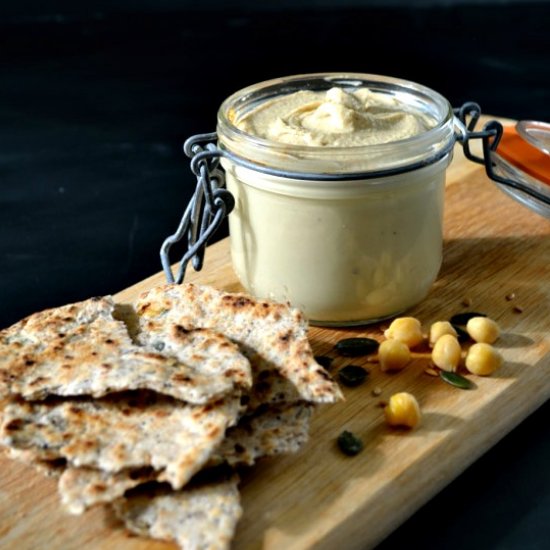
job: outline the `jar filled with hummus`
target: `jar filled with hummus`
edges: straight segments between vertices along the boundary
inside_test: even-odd
[[[232,264],[244,288],[253,295],[292,303],[305,312],[313,325],[349,325],[373,322],[398,314],[424,299],[436,277],[442,260],[442,220],[445,171],[451,159],[454,134],[452,107],[444,97],[423,86],[393,78],[359,74],[321,74],[291,77],[263,82],[240,91],[226,99],[218,113],[218,147],[226,153],[221,161],[226,173],[226,184],[236,203],[229,217]]]

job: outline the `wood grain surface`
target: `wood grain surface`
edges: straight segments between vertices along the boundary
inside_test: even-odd
[[[467,162],[458,149],[447,175],[444,232],[444,259],[440,274],[428,297],[408,314],[418,317],[427,329],[430,323],[470,309],[487,313],[501,324],[503,333],[497,344],[506,361],[502,369],[489,378],[472,377],[478,388],[464,392],[424,373],[428,360],[417,359],[402,372],[392,375],[379,372],[375,364],[364,364],[370,372],[367,384],[356,388],[344,388],[345,402],[320,408],[314,420],[309,444],[297,455],[267,460],[245,473],[242,484],[243,514],[233,548],[238,549],[368,548],[374,546],[550,396],[550,222],[519,205],[489,182],[480,166]],[[118,549],[127,550],[173,548],[171,544],[131,537],[101,506],[79,517],[68,516],[61,511],[54,480],[44,478],[27,467],[2,457],[0,464],[0,549]],[[423,411],[423,424],[413,432],[391,429],[384,424],[380,402],[395,392],[406,390],[416,395]],[[230,265],[227,239],[209,247],[202,273],[189,273],[188,280],[230,290],[240,289]],[[346,336],[382,337],[383,324],[350,329],[310,328],[310,339],[315,353],[335,356],[333,372],[348,363],[363,364],[364,360],[339,358],[333,351],[334,343]],[[334,440],[343,429],[352,430],[366,442],[362,454],[349,459],[338,452]],[[160,273],[116,295],[118,302],[129,302],[142,291],[165,281]],[[381,396],[371,394],[374,387],[382,388]],[[471,301],[471,307],[463,306],[464,299]],[[505,298],[513,292],[514,300]]]

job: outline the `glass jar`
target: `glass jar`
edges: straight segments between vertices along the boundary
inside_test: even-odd
[[[450,160],[455,139],[452,107],[444,97],[426,87],[400,79],[364,74],[317,74],[290,77],[260,83],[237,92],[224,101],[219,110],[217,131],[219,148],[228,153],[221,161],[226,173],[226,186],[235,199],[235,208],[228,217],[233,267],[244,288],[255,296],[289,302],[304,311],[312,324],[341,326],[374,322],[403,312],[425,298],[438,273],[442,257],[442,224],[445,172]],[[266,101],[301,90],[323,91],[334,87],[350,90],[364,87],[395,100],[406,110],[420,115],[429,122],[429,129],[412,137],[382,144],[345,147],[290,145],[259,138],[242,131],[236,126],[242,117]]]

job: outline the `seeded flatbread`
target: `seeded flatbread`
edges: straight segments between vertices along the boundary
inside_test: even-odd
[[[20,395],[27,399],[41,399],[51,395],[75,396],[80,395],[102,396],[112,392],[140,389],[149,389],[193,403],[204,404],[232,391],[236,385],[247,388],[252,384],[250,365],[235,345],[221,335],[208,330],[186,331],[182,327],[172,326],[167,339],[177,344],[177,358],[165,352],[161,354],[164,344],[158,341],[149,349],[140,348],[132,342],[125,324],[113,317],[115,305],[111,297],[104,297],[39,312],[0,332],[0,395]]]
[[[190,284],[159,286],[142,294],[135,305],[140,321],[141,331],[145,333],[164,332],[171,325],[178,325],[188,330],[196,328],[210,328],[223,334],[238,344],[245,355],[253,362],[255,355],[259,355],[264,363],[260,370],[275,370],[294,385],[302,400],[313,402],[333,402],[342,398],[340,389],[324,368],[315,362],[307,337],[307,322],[302,313],[286,304],[257,300],[246,295],[222,292],[209,287]]]
[[[241,408],[238,396],[227,397],[219,402],[202,406],[186,404],[171,398],[149,392],[138,396],[115,396],[94,400],[81,398],[68,401],[53,400],[41,403],[14,402],[6,406],[0,431],[3,444],[17,449],[32,450],[40,461],[64,458],[74,467],[88,466],[114,473],[127,468],[138,468],[149,466],[160,471],[158,479],[169,482],[174,488],[180,488],[206,463],[214,449],[219,445],[227,428],[236,423]]]
[[[297,452],[308,440],[309,423],[313,406],[306,403],[300,403],[266,408],[251,415],[242,417],[237,425],[227,430],[225,438],[211,456],[208,465],[224,463],[234,466],[252,465],[261,457]],[[127,469],[115,473],[111,473],[91,468],[68,468],[61,476],[58,487],[63,505],[70,513],[79,514],[94,505],[111,501],[123,495],[125,491],[149,481],[156,480],[159,474],[151,469],[141,469],[137,470]]]
[[[247,356],[251,366],[254,381],[252,391],[247,394],[247,405],[250,410],[254,410],[262,404],[291,403],[303,400],[293,384],[281,375],[271,362],[249,348],[242,350]],[[169,321],[165,323],[147,323],[146,329],[137,335],[138,340],[142,345],[161,349],[172,356],[181,358],[182,346],[180,335],[185,333],[182,326]],[[193,329],[192,333],[203,330],[208,331],[208,329]],[[186,352],[187,347],[183,345],[183,351]],[[227,373],[231,374],[229,368]]]
[[[272,407],[265,410],[258,410],[253,415],[243,417],[236,426],[228,429],[226,437],[210,458],[210,463],[226,462],[231,466],[253,465],[259,458],[284,454],[297,453],[309,439],[309,427],[313,406],[306,403],[297,403]]]
[[[184,550],[228,550],[242,512],[236,477],[232,479],[213,484],[209,484],[174,492],[159,489],[149,494],[140,494],[121,498],[113,504],[115,512],[129,530],[139,535],[162,540],[174,541]]]
[[[273,367],[272,363],[264,359],[258,354],[253,354],[249,358],[252,367],[253,377],[253,386],[251,390],[245,397],[248,412],[252,412],[266,405],[273,406],[284,404],[303,402],[303,399],[292,382],[282,376],[278,370]]]
[[[59,478],[58,489],[62,504],[69,513],[77,515],[82,513],[88,508],[97,504],[111,502],[124,495],[126,491],[149,481],[155,481],[160,473],[149,467],[138,469],[125,469],[119,472],[113,473],[91,468],[77,468],[71,467],[66,469]]]
[[[52,460],[38,460],[35,452],[28,450],[22,450],[11,448],[4,448],[5,455],[9,458],[33,467],[38,472],[46,476],[46,477],[59,478],[65,470],[66,464],[66,460],[61,458]]]

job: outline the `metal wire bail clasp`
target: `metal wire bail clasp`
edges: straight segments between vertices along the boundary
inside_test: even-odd
[[[481,108],[477,103],[468,102],[453,111],[459,122],[460,132],[456,139],[462,144],[465,156],[470,160],[485,166],[487,176],[514,198],[536,212],[546,217],[550,217],[550,195],[543,185],[515,170],[506,172],[498,169],[496,162],[498,153],[497,149],[503,135],[503,127],[501,123],[495,120],[491,120],[486,123],[481,131],[476,131],[476,127],[481,115]],[[477,156],[471,151],[469,142],[473,139],[482,139],[483,157]]]
[[[166,238],[161,247],[160,254],[162,266],[168,282],[180,284],[184,278],[187,266],[191,259],[195,270],[199,272],[202,268],[205,250],[208,241],[234,207],[235,203],[233,196],[224,188],[225,184],[224,174],[219,165],[219,161],[223,153],[216,145],[217,133],[212,133],[195,135],[185,141],[183,149],[186,155],[191,158],[190,166],[197,179],[195,191],[185,210],[179,225],[175,233]],[[176,276],[173,274],[169,255],[171,246],[182,239],[186,237],[186,245],[187,249],[180,261]]]

